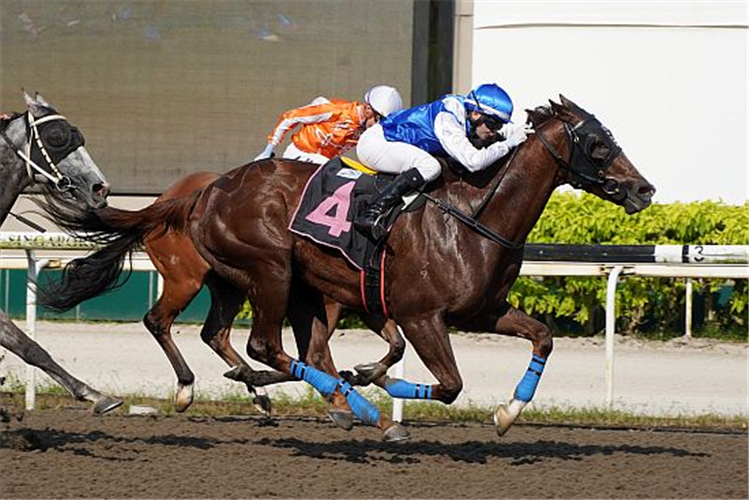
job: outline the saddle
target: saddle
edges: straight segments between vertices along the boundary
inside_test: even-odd
[[[367,207],[377,197],[378,193],[395,179],[394,175],[380,174],[349,158],[337,157],[322,165],[308,180],[296,211],[292,218],[289,230],[321,245],[337,249],[361,274],[363,302],[369,313],[387,315],[384,285],[385,242],[397,217],[405,211],[413,211],[422,208],[426,200],[418,193],[408,196],[387,215],[386,234],[375,240],[360,232],[353,224],[353,219]]]

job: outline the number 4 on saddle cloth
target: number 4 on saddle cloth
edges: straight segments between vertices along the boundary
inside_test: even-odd
[[[393,181],[394,175],[378,174],[355,161],[345,157],[337,157],[321,166],[309,179],[289,228],[293,232],[308,238],[319,244],[339,250],[353,266],[360,270],[362,285],[362,300],[368,312],[388,317],[384,291],[384,280],[385,243],[389,231],[398,215],[407,210],[415,210],[423,206],[425,200],[416,193],[407,197],[388,214],[386,223],[387,233],[374,240],[355,229],[353,221],[376,197],[378,193]]]

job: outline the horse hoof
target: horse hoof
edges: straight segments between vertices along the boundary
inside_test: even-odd
[[[349,431],[353,428],[354,422],[353,417],[353,413],[349,411],[330,409],[328,413],[329,418],[340,428],[344,430]]]
[[[386,367],[378,362],[373,362],[369,363],[356,365],[354,368],[358,374],[356,378],[359,385],[365,386],[370,384],[387,372],[387,367]]]
[[[124,401],[108,396],[104,396],[97,400],[93,407],[93,413],[96,415],[102,415],[122,405]]]
[[[501,437],[505,435],[514,422],[518,415],[512,413],[507,405],[500,404],[497,408],[494,414],[494,421],[497,434]]]
[[[258,411],[262,413],[269,418],[271,415],[271,406],[272,408],[271,399],[267,395],[263,394],[257,395],[257,393],[253,399],[253,404]]]
[[[397,423],[395,423],[383,432],[383,440],[387,442],[395,442],[407,440],[411,437],[410,433],[401,425]]]
[[[185,411],[189,408],[193,401],[193,384],[187,385],[178,384],[177,391],[175,395],[175,410],[180,413]]]
[[[223,376],[232,380],[240,382],[248,382],[248,375],[254,372],[249,367],[242,365],[237,365],[230,370],[223,374]]]
[[[359,377],[350,371],[348,370],[342,370],[338,372],[340,377],[345,380],[345,381],[351,385],[358,385],[357,383],[359,379]]]

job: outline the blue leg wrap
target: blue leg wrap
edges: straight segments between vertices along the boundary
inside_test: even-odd
[[[403,399],[432,399],[432,385],[420,384],[414,384],[401,379],[387,378],[385,384],[385,388],[390,396]]]
[[[544,369],[546,360],[534,354],[527,371],[515,390],[514,397],[517,400],[527,402],[532,400]]]
[[[324,396],[329,396],[340,386],[342,394],[345,396],[353,412],[363,423],[374,426],[378,423],[380,415],[378,409],[357,392],[353,388],[353,387],[342,379],[337,379],[300,361],[292,360],[290,368],[290,373],[297,378],[310,384]]]
[[[342,379],[340,381],[340,387],[342,394],[346,397],[347,401],[353,412],[364,424],[369,425],[376,426],[379,420],[380,416],[379,410],[356,391],[354,390],[352,386]]]
[[[324,396],[328,396],[334,392],[338,386],[339,380],[321,371],[309,366],[302,362],[298,361],[291,361],[290,373],[297,378],[310,384]]]

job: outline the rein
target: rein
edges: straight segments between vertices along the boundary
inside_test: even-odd
[[[45,116],[37,120],[30,111],[25,115],[27,135],[27,141],[25,147],[25,152],[15,146],[15,145],[8,136],[4,129],[0,130],[0,135],[11,148],[18,157],[25,162],[27,173],[32,182],[37,182],[31,170],[34,169],[39,174],[46,178],[61,192],[65,192],[75,188],[69,177],[63,175],[52,160],[41,139],[38,129],[38,125],[51,121],[58,120],[67,120],[64,116],[57,114]],[[51,172],[51,173],[36,164],[31,158],[31,149],[34,143],[39,150]]]
[[[503,179],[514,159],[519,148],[515,148],[510,158],[504,167],[495,184],[488,192],[479,205],[474,211],[472,215],[469,215],[452,205],[441,199],[433,197],[427,193],[422,193],[425,198],[435,204],[438,208],[462,222],[481,235],[494,242],[502,246],[511,250],[518,250],[524,248],[524,243],[516,243],[502,236],[477,220],[480,214],[497,191]]]

